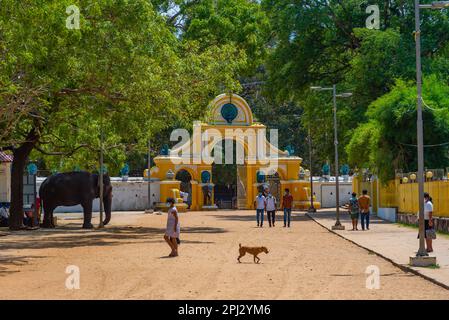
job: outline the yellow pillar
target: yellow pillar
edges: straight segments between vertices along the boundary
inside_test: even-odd
[[[246,200],[247,205],[247,209],[251,209],[254,208],[254,203],[253,205],[254,199],[257,191],[253,190],[258,187],[254,186],[255,179],[254,181],[253,177],[253,173],[254,169],[252,165],[246,164],[246,168],[247,172],[246,176],[247,182],[246,180],[247,190],[247,202]]]

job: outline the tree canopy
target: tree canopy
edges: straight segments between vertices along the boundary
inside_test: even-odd
[[[152,139],[153,153],[166,143],[172,128],[190,128],[193,121],[204,117],[209,100],[222,91],[239,93],[249,101],[258,120],[279,131],[280,149],[291,148],[306,159],[309,152],[305,139],[310,135],[313,141],[314,171],[333,158],[332,97],[327,93],[311,92],[310,86],[330,86],[336,83],[338,92],[352,91],[352,98],[338,100],[339,151],[342,164],[375,167],[386,180],[395,169],[414,170],[416,165],[413,108],[416,103],[414,99],[415,57],[413,1],[383,0],[379,2],[379,30],[366,28],[367,3],[354,0],[294,0],[290,1],[266,0],[80,0],[76,1],[62,0],[23,1],[3,0],[0,10],[0,148],[14,153],[13,179],[19,181],[28,160],[37,160],[41,169],[62,171],[75,169],[97,170],[101,131],[104,138],[105,163],[114,175],[126,162],[144,166],[148,138]],[[427,167],[447,166],[447,90],[449,76],[449,10],[422,10],[422,48],[424,83],[425,117],[425,138]],[[14,182],[12,213],[19,220],[21,206],[21,181]],[[79,9],[79,26],[69,27]]]

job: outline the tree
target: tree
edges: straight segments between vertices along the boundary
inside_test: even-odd
[[[371,103],[391,90],[397,79],[413,80],[415,76],[415,51],[413,38],[414,22],[413,0],[402,1],[386,0],[378,2],[380,13],[380,30],[370,30],[365,27],[365,21],[369,14],[365,14],[367,4],[351,0],[339,1],[307,0],[283,1],[265,0],[261,2],[270,20],[273,36],[266,65],[267,79],[265,93],[282,106],[293,103],[303,109],[305,114],[314,113],[314,117],[304,117],[303,126],[314,128],[315,142],[317,162],[323,162],[333,154],[328,137],[332,135],[332,128],[328,128],[328,122],[322,122],[319,108],[328,109],[331,103],[322,93],[322,101],[310,103],[310,86],[338,84],[338,92],[349,91],[353,92],[351,99],[338,100],[339,151],[342,164],[348,159],[344,147],[352,138],[355,128],[366,121],[365,114],[368,107]],[[423,10],[422,31],[425,36],[422,43],[423,69],[425,74],[434,73],[447,74],[447,35],[444,30],[449,28],[449,12],[445,10]]]
[[[196,40],[200,45],[200,47],[203,51],[212,46],[231,45],[244,54],[247,58],[247,62],[241,65],[239,76],[250,76],[263,61],[266,51],[266,45],[269,39],[269,21],[265,13],[262,9],[258,1],[243,0],[163,0],[161,1],[154,1],[159,7],[168,17],[166,22],[173,27],[180,38],[187,41]]]
[[[393,89],[388,93],[378,99],[369,106],[367,113],[368,122],[362,124],[356,129],[350,142],[346,147],[351,164],[361,167],[377,168],[380,176],[384,181],[393,178],[396,169],[401,169],[405,172],[416,171],[417,167],[416,138],[416,88],[412,83],[398,80]],[[449,89],[445,82],[440,79],[435,75],[424,78],[423,87],[423,99],[425,103],[423,109],[425,156],[425,166],[429,168],[446,168],[449,164]]]
[[[11,111],[20,100],[20,108],[26,110],[16,121],[14,129],[2,138],[1,148],[12,150],[14,157],[12,172],[11,229],[22,228],[22,175],[30,153],[34,150],[46,155],[72,157],[78,151],[83,150],[78,160],[93,165],[97,157],[100,126],[105,133],[107,149],[126,148],[132,145],[143,147],[148,137],[155,131],[164,126],[164,115],[182,116],[196,113],[205,106],[208,98],[216,93],[219,86],[234,89],[238,87],[235,77],[236,68],[244,59],[237,50],[229,46],[211,47],[201,52],[194,41],[181,43],[167,26],[165,19],[155,11],[150,2],[143,0],[125,2],[117,0],[113,1],[79,2],[80,16],[80,29],[66,29],[66,10],[73,2],[50,0],[43,1],[37,6],[31,1],[23,1],[19,7],[15,1],[4,0],[0,9],[0,55],[4,58],[0,64],[0,77],[2,89],[0,105]],[[1,126],[11,123],[2,115]],[[113,157],[120,161],[124,160],[117,152]]]

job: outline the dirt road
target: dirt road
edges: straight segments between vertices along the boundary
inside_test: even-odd
[[[193,212],[182,214],[181,219],[182,226],[180,256],[176,258],[166,258],[170,250],[162,239],[166,219],[165,215],[127,213],[114,213],[111,225],[103,230],[88,231],[80,229],[81,220],[60,220],[58,229],[53,230],[24,231],[0,237],[0,299],[345,299],[449,299],[448,291],[417,276],[404,272],[382,259],[332,234],[301,214],[294,214],[291,229],[283,228],[280,220],[274,228],[255,228],[253,211],[218,211],[214,212]],[[246,245],[266,245],[270,251],[268,255],[260,254],[261,264],[254,264],[250,256],[243,257],[241,265],[236,261],[239,243]],[[66,289],[66,269],[70,264],[80,268],[80,290],[70,290]],[[380,290],[366,289],[366,268],[371,265],[380,267]]]

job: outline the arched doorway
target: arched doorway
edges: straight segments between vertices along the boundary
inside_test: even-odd
[[[242,181],[240,176],[243,171],[238,169],[243,167],[244,155],[244,150],[242,145],[234,140],[228,139],[223,139],[214,146],[213,153],[214,157],[217,152],[221,152],[221,161],[212,163],[212,181],[214,185],[214,197],[215,203],[219,209],[238,209],[238,191],[242,193],[241,187]],[[236,148],[240,148],[239,152]],[[246,179],[244,181],[246,185]]]
[[[192,203],[192,185],[191,183],[192,177],[188,171],[184,169],[180,169],[176,174],[175,179],[179,181],[181,181],[180,187],[180,191],[188,194],[187,198],[183,197],[185,203],[186,202],[189,210]]]

